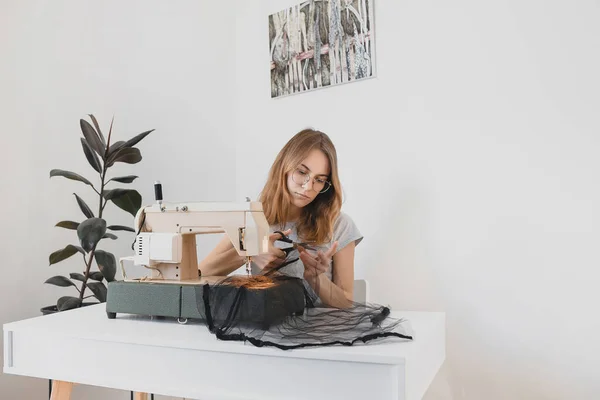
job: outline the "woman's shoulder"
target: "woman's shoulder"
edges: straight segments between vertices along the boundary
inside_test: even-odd
[[[336,219],[334,223],[334,230],[338,228],[338,227],[342,227],[350,225],[356,225],[354,221],[351,217],[351,216],[346,213],[342,211],[340,211],[340,212]]]
[[[354,241],[359,244],[363,237],[361,233],[353,219],[347,214],[341,211],[334,224],[333,241],[339,241],[339,249],[345,247],[349,242]]]

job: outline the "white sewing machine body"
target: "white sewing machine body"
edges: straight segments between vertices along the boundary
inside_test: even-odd
[[[226,233],[237,253],[247,258],[248,263],[251,257],[268,252],[268,231],[269,227],[260,202],[223,203],[215,202],[181,202],[179,203],[159,203],[139,209],[135,219],[135,227],[139,232],[135,243],[133,261],[135,265],[143,265],[151,269],[151,279],[182,281],[198,278],[198,262],[196,254],[196,234]]]

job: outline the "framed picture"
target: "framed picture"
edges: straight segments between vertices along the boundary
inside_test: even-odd
[[[271,97],[275,98],[356,81],[376,76],[375,61],[373,0],[312,0],[302,2],[294,6],[268,16],[271,83]]]

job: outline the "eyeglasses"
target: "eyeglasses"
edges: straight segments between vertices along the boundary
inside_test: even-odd
[[[295,183],[299,185],[304,186],[310,181],[311,177],[308,171],[302,168],[296,168],[292,174],[292,179]],[[330,182],[321,177],[314,177],[312,186],[314,190],[320,193],[326,192],[331,186]]]

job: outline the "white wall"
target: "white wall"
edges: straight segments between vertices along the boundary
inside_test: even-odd
[[[145,203],[153,202],[153,180],[161,180],[166,200],[232,200],[235,195],[235,180],[232,103],[234,20],[225,2],[193,1],[95,1],[68,0],[0,2],[0,116],[3,154],[0,158],[2,174],[1,252],[2,258],[0,288],[0,323],[41,315],[40,308],[71,292],[67,289],[42,284],[49,276],[83,270],[76,258],[48,267],[48,254],[77,240],[74,232],[52,227],[62,219],[82,220],[72,192],[76,192],[92,204],[93,192],[85,185],[59,178],[48,179],[52,168],[68,169],[92,178],[93,174],[81,150],[79,120],[94,112],[107,133],[111,117],[115,116],[113,138],[125,140],[148,129],[157,130],[139,144],[144,159],[137,165],[120,165],[115,174],[135,174],[141,177],[131,186],[139,190]],[[0,399],[45,398],[48,382],[1,374],[0,379]],[[91,399],[129,399],[129,392],[77,386],[72,397]],[[104,246],[118,257],[129,255],[133,234],[120,234],[120,241]],[[109,203],[106,216],[109,223],[132,225],[133,217]],[[83,358],[82,367],[93,361]]]
[[[93,111],[105,127],[114,113],[116,134],[123,139],[149,128],[158,129],[140,145],[145,160],[120,172],[141,175],[134,186],[151,202],[153,179],[162,179],[168,199],[223,200],[248,196],[255,198],[277,151],[294,132],[310,124],[329,133],[338,147],[346,201],[344,206],[366,237],[357,250],[357,274],[371,281],[373,299],[398,309],[446,310],[448,321],[448,361],[426,398],[485,399],[589,399],[599,397],[597,322],[598,245],[600,216],[598,110],[600,11],[594,2],[525,1],[486,2],[378,1],[376,7],[378,78],[272,101],[269,94],[267,15],[295,3],[287,0],[238,1],[235,13],[230,2],[90,1],[27,1],[0,2],[0,114],[2,142],[2,266],[0,323],[39,315],[39,309],[66,292],[42,283],[49,275],[71,272],[73,264],[47,266],[47,255],[73,238],[52,225],[60,219],[80,218],[71,191],[91,194],[72,181],[48,179],[48,170],[59,167],[89,173],[78,142],[78,119]],[[0,398],[44,398],[46,381],[0,375]],[[128,393],[77,386],[75,395],[89,399],[128,398]],[[130,223],[126,213],[114,209],[107,215],[116,223]],[[124,240],[111,249],[117,254],[129,251]],[[447,377],[451,394],[443,388]]]
[[[238,1],[236,48],[237,66],[236,105],[237,160],[252,156],[252,163],[237,162],[238,196],[257,195],[278,149],[297,131],[309,125],[329,133],[338,147],[345,197],[344,209],[354,218],[366,238],[357,249],[357,272],[371,281],[373,299],[398,309],[447,311],[447,362],[426,398],[485,399],[590,399],[600,397],[598,324],[598,252],[600,216],[600,152],[599,123],[600,61],[600,9],[597,2],[523,1],[484,2],[476,1],[379,1],[375,3],[378,78],[275,100],[270,99],[267,15],[298,2],[289,0],[265,0],[258,2]]]

